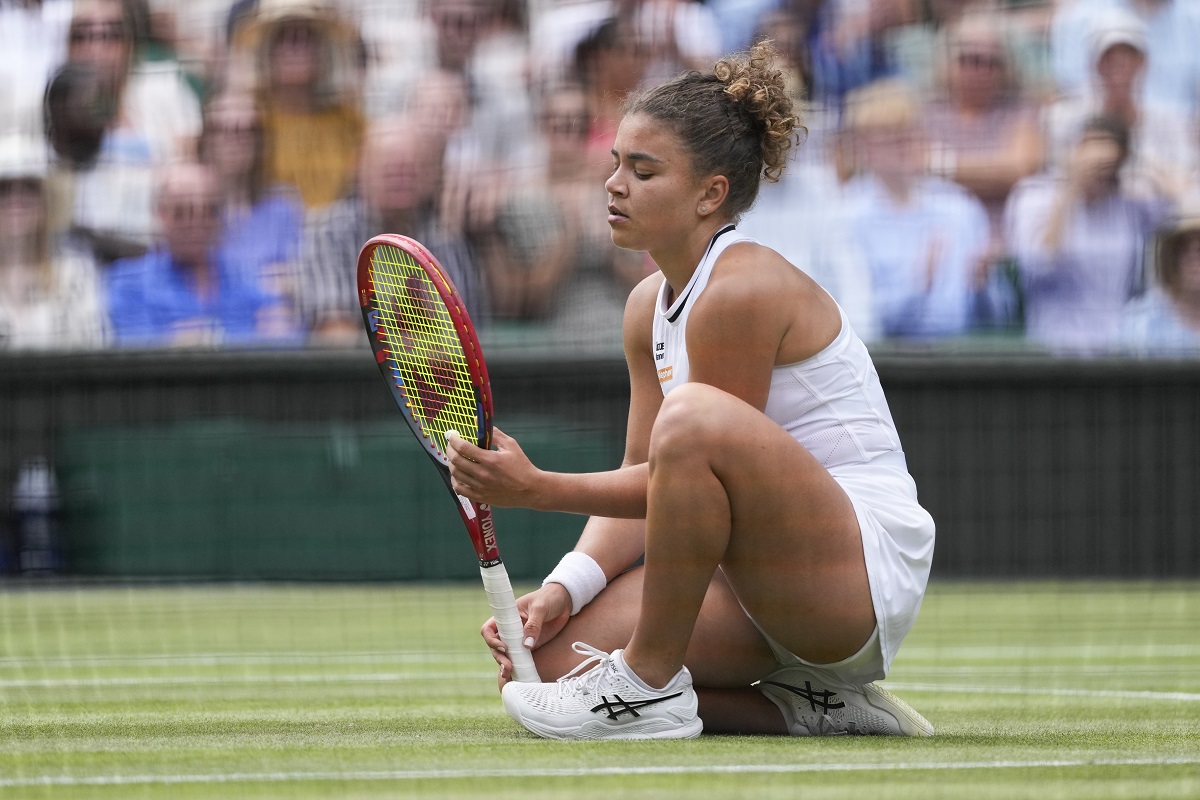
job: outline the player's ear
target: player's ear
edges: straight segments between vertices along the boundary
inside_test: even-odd
[[[722,175],[717,175],[707,178],[702,184],[702,193],[697,204],[697,213],[703,217],[715,212],[723,203],[728,196],[729,188],[728,179]]]

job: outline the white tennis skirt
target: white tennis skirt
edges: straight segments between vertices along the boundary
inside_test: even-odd
[[[858,519],[877,626],[869,641],[853,656],[833,664],[813,664],[791,653],[760,629],[781,664],[803,664],[821,669],[852,685],[860,685],[886,677],[901,644],[916,620],[927,587],[934,547],[935,525],[929,513],[918,504],[915,484],[908,472],[894,466],[866,464],[832,469],[831,473],[851,499]]]

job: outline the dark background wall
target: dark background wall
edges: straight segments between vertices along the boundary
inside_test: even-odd
[[[460,578],[475,575],[471,551],[444,488],[406,432],[369,354],[358,352],[122,353],[0,357],[0,497],[2,571],[19,570],[22,519],[10,499],[20,468],[33,456],[46,456],[58,479],[60,499],[56,517],[65,572],[79,575],[351,580]],[[1023,355],[878,352],[875,359],[923,499],[940,526],[934,571],[942,576],[1197,576],[1200,565],[1200,362],[1082,361]],[[534,461],[549,469],[588,471],[612,467],[621,457],[627,382],[619,357],[574,358],[513,348],[489,357],[499,426],[517,436]],[[572,545],[581,519],[504,509],[496,514],[503,551],[515,578],[540,577]]]

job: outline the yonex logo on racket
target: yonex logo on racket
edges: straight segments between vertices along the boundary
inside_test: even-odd
[[[489,550],[496,548],[496,537],[494,523],[491,514],[485,514],[482,519],[481,526],[483,537],[483,544]],[[487,511],[490,507],[486,504],[480,503],[479,507],[481,511]]]

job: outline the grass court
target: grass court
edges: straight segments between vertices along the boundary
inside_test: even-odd
[[[1200,582],[1004,583],[938,582],[935,577],[919,620],[886,683],[933,722],[939,733],[933,739],[704,737],[686,742],[555,743],[537,739],[506,718],[495,689],[495,669],[476,632],[488,611],[480,585],[336,585],[100,585],[13,583],[0,589],[0,797],[6,798],[565,798],[865,798],[1169,798],[1200,798]]]

